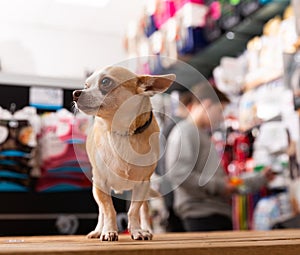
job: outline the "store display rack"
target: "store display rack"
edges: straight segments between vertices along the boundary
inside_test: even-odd
[[[26,235],[65,234],[86,234],[94,228],[97,222],[97,218],[98,208],[92,196],[92,190],[67,191],[61,192],[37,192],[32,190],[27,192],[0,192],[0,236]],[[63,89],[63,107],[69,110],[72,108],[72,93],[74,89],[81,87],[83,83],[78,79],[60,79],[0,73],[0,106],[8,110],[13,102],[16,106],[17,110],[29,105],[29,95],[30,87],[34,86],[41,87],[58,87]],[[115,205],[117,212],[125,212],[126,201],[114,199]]]
[[[204,49],[190,58],[187,62],[190,64],[202,73],[207,78],[211,77],[212,70],[219,64],[220,60],[223,56],[236,57],[243,53],[249,40],[254,37],[262,34],[263,27],[266,22],[272,18],[277,15],[282,15],[284,11],[291,1],[283,0],[281,1],[275,1],[267,4],[251,15],[249,16],[236,26],[231,29],[230,31],[226,31],[221,37]]]
[[[264,24],[276,15],[282,15],[287,6],[290,4],[290,0],[282,0],[280,1],[273,1],[263,6],[255,12],[243,20],[229,31],[225,31],[223,35],[206,47],[195,54],[182,57],[180,60],[185,61],[199,71],[207,79],[211,77],[213,69],[220,63],[220,60],[223,56],[236,57],[243,53],[249,40],[254,37],[262,34]],[[164,73],[173,72],[184,77],[185,80],[184,85],[191,86],[195,84],[196,80],[188,74],[180,73],[179,65],[175,65],[169,69],[164,71]]]

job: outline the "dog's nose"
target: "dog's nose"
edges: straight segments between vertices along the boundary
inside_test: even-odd
[[[76,90],[74,91],[73,92],[73,99],[76,103],[77,102],[82,92],[82,90]]]

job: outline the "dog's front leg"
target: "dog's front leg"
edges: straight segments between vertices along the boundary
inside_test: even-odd
[[[95,200],[97,203],[99,209],[98,222],[94,230],[90,232],[87,236],[89,238],[100,238],[102,232],[103,226],[103,215],[102,204],[100,200],[98,199],[97,190],[95,186],[93,186],[93,196]]]
[[[87,236],[87,238],[100,238],[102,232],[103,226],[103,214],[101,209],[98,204],[99,209],[98,222],[94,230],[90,232]]]
[[[151,240],[152,236],[151,232],[147,229],[143,229],[141,228],[140,219],[140,210],[148,194],[150,185],[149,182],[143,182],[143,183],[136,185],[133,189],[132,195],[132,199],[128,213],[128,228],[131,234],[132,239],[137,240]]]
[[[103,191],[95,186],[93,186],[93,192],[95,199],[98,204],[99,208],[99,212],[102,216],[102,217],[99,215],[97,227],[96,227],[95,231],[101,231],[100,238],[100,240],[105,241],[117,241],[118,239],[118,235],[116,219],[116,213],[113,204],[112,199],[108,190],[107,191]],[[96,228],[99,227],[98,229]]]

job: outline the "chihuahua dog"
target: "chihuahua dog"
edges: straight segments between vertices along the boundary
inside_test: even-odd
[[[147,201],[151,195],[150,178],[155,169],[159,154],[159,128],[152,110],[150,97],[157,93],[161,93],[167,90],[176,78],[174,74],[152,76],[148,75],[137,75],[125,68],[117,66],[111,66],[102,70],[94,72],[86,81],[84,89],[73,91],[73,99],[77,108],[86,114],[95,116],[94,124],[88,135],[86,146],[89,158],[92,166],[93,182],[93,195],[99,207],[99,215],[96,229],[88,234],[88,238],[99,238],[103,241],[118,241],[118,232],[116,220],[116,215],[111,196],[111,191],[120,192],[127,190],[132,190],[131,203],[128,212],[128,229],[133,240],[152,240],[152,234],[150,228]]]

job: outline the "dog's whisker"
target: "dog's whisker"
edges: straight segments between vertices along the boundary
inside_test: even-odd
[[[77,102],[73,101],[72,104],[71,108],[72,112],[76,115],[79,111],[79,109],[77,105]]]

